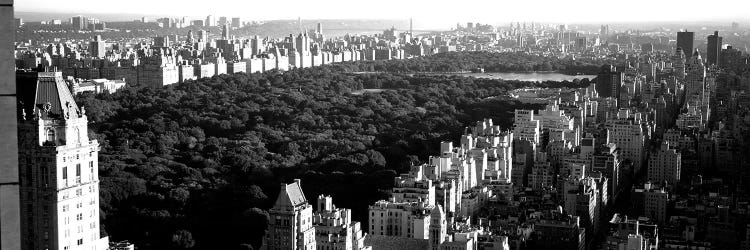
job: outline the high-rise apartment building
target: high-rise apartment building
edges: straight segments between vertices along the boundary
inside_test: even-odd
[[[670,147],[668,142],[663,142],[659,150],[649,157],[648,166],[648,179],[653,182],[658,183],[665,181],[671,184],[675,184],[680,181],[681,167],[681,153],[675,149]]]
[[[217,25],[216,21],[217,22],[215,17],[211,15],[208,15],[206,18],[204,25],[210,27],[216,26]]]
[[[170,40],[168,36],[158,36],[153,38],[153,46],[156,47],[169,47],[170,45]]]
[[[60,72],[18,72],[17,76],[19,103],[18,129],[19,141],[19,168],[21,192],[22,238],[21,243],[24,249],[49,249],[72,250],[108,249],[108,237],[100,238],[98,159],[99,143],[88,138],[88,123],[84,109],[77,106]]]
[[[14,76],[14,66],[15,62],[13,49],[14,47],[16,27],[13,20],[14,15],[13,0],[3,1],[0,5],[0,35],[0,56],[0,104],[3,108],[0,112],[0,137],[4,138],[0,144],[0,158],[3,162],[0,166],[0,250],[21,250],[21,219],[19,195],[19,177],[17,127],[17,101],[16,80]]]
[[[646,132],[639,122],[632,120],[627,120],[619,119],[611,121],[607,128],[607,144],[613,143],[616,144],[620,151],[623,160],[630,160],[633,164],[633,171],[636,173],[640,173],[642,164],[644,157],[644,149],[646,141]]]
[[[714,34],[707,36],[707,46],[706,57],[708,65],[718,65],[719,59],[721,53],[722,41],[722,37],[718,36],[718,31],[714,31]]]
[[[513,133],[516,140],[524,140],[532,142],[534,144],[539,144],[541,141],[540,137],[541,133],[541,122],[539,119],[535,119],[533,110],[515,110],[514,119],[514,124]]]
[[[623,72],[618,72],[616,68],[612,65],[604,65],[601,69],[597,76],[596,89],[600,97],[610,97],[619,98],[623,77]]]
[[[231,26],[234,28],[241,28],[242,26],[242,19],[238,17],[233,17],[231,20]]]
[[[263,245],[261,249],[275,250],[279,249],[304,250],[316,250],[316,237],[313,219],[313,210],[312,205],[308,203],[301,188],[299,179],[295,179],[294,183],[288,184],[282,183],[280,192],[274,205],[269,211],[269,219],[267,232],[265,236]]]
[[[79,15],[71,18],[70,21],[72,25],[75,29],[81,30],[86,29],[87,25],[87,19],[84,17],[80,15]]]
[[[319,249],[359,250],[364,249],[371,249],[364,245],[364,236],[360,226],[360,222],[352,221],[352,213],[350,209],[337,208],[333,203],[331,196],[319,195],[317,205],[317,210],[313,215],[313,223],[315,228],[316,246]]]
[[[369,214],[369,235],[376,235],[395,236],[418,239],[429,239],[429,228],[431,219],[430,215],[434,207],[420,202],[394,202],[382,200],[370,205],[368,210]]]
[[[99,58],[104,58],[106,55],[106,42],[102,40],[100,35],[97,35],[94,40],[89,43],[89,53],[92,57]]]
[[[228,24],[222,24],[222,38],[226,40],[228,40],[230,35],[230,24],[226,23]]]
[[[667,209],[669,197],[669,193],[664,190],[664,188],[657,188],[654,184],[647,182],[642,188],[634,189],[631,195],[634,205],[640,214],[648,217],[654,221],[661,223],[667,221],[668,218],[667,213]]]
[[[689,58],[691,54],[694,49],[693,45],[694,41],[694,32],[691,32],[686,31],[682,32],[678,32],[677,35],[677,45],[676,43],[677,48],[681,48],[685,53]]]
[[[441,245],[447,240],[447,226],[446,215],[442,208],[443,207],[439,205],[435,206],[431,212],[431,221],[429,227],[429,250],[439,250]]]

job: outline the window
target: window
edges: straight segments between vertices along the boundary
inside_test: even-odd
[[[55,133],[53,129],[48,129],[47,132],[47,141],[52,142],[56,141],[55,140]]]
[[[81,238],[82,239],[78,239],[77,242],[78,245],[83,245],[83,239]]]
[[[76,141],[76,142],[80,144],[81,142],[81,138],[82,140],[80,130],[79,128],[75,128],[76,138],[77,136]]]
[[[63,167],[62,170],[62,176],[63,180],[66,180],[67,178],[67,167]]]
[[[76,164],[76,177],[80,177],[81,175],[81,164]]]
[[[79,221],[83,219],[82,213],[80,213],[76,215],[76,220]]]

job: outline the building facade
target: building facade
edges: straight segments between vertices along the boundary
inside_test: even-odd
[[[299,179],[295,179],[294,183],[288,184],[282,183],[279,195],[273,207],[269,211],[269,220],[267,232],[265,236],[263,245],[261,249],[274,250],[290,249],[291,250],[316,250],[315,228],[313,221],[313,210],[312,205],[308,203],[301,188]]]
[[[21,243],[24,249],[36,249],[87,250],[108,248],[108,238],[100,238],[98,159],[99,143],[88,138],[88,123],[84,109],[77,106],[60,72],[18,72],[17,77],[20,107],[18,119],[19,157],[20,172],[22,228],[23,236]]]

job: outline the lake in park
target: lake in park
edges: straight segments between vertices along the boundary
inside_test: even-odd
[[[580,79],[589,78],[589,80],[593,80],[597,75],[568,75],[555,72],[522,72],[520,73],[466,73],[444,74],[437,74],[440,75],[456,75],[460,76],[481,78],[496,79],[510,80],[529,81],[572,81],[575,79]]]

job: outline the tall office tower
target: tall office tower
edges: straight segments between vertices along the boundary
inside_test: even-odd
[[[0,35],[0,56],[0,104],[3,108],[0,112],[0,137],[4,139],[0,143],[0,158],[3,162],[0,166],[0,250],[21,250],[21,220],[19,195],[19,182],[17,126],[17,110],[16,80],[14,76],[14,68],[15,62],[13,49],[15,40],[15,30],[13,0],[3,1],[0,5]]]
[[[697,105],[701,105],[700,102],[702,102],[705,85],[706,70],[701,57],[697,49],[696,49],[692,57],[691,57],[686,65],[685,90],[685,94],[686,102],[692,102],[691,104]]]
[[[604,65],[601,69],[597,76],[596,90],[599,94],[599,96],[604,98],[609,97],[619,98],[620,94],[620,91],[624,74],[623,72],[618,72],[615,66],[611,65]]]
[[[686,59],[683,48],[678,47],[675,54],[672,58],[672,66],[675,78],[679,80],[683,80],[685,77],[685,67]]]
[[[294,183],[288,184],[282,183],[280,192],[274,205],[269,211],[269,216],[268,229],[261,249],[284,249],[307,250],[316,250],[315,229],[313,225],[313,210],[312,205],[308,203],[301,188],[299,179],[295,179]]]
[[[649,157],[648,166],[648,179],[653,182],[658,183],[665,181],[671,184],[675,184],[680,181],[681,167],[681,153],[675,149],[669,147],[669,142],[665,141],[661,145],[660,149]]]
[[[154,47],[169,47],[170,45],[170,41],[169,37],[163,36],[153,37],[153,43]]]
[[[693,46],[694,40],[694,32],[689,32],[685,31],[683,32],[678,32],[677,35],[677,46],[678,48],[682,48],[682,51],[685,52],[686,56],[689,58],[694,48]]]
[[[106,46],[105,48],[106,43],[102,40],[100,35],[97,35],[94,40],[89,43],[89,53],[92,57],[99,58],[104,58],[106,54]]]
[[[192,45],[194,41],[194,38],[192,30],[189,30],[187,34],[186,42],[190,45]]]
[[[231,26],[234,28],[240,28],[242,27],[242,23],[241,18],[237,17],[233,17],[231,20]]]
[[[607,25],[601,25],[600,30],[600,36],[605,37],[607,37],[609,34],[609,26]]]
[[[718,31],[715,31],[713,35],[709,35],[707,39],[707,50],[706,54],[707,64],[710,65],[718,65],[722,44],[722,39],[723,38],[718,35]]]
[[[323,28],[322,23],[318,22],[320,23],[317,23],[316,32],[316,34],[322,34],[323,32]]]
[[[202,43],[208,42],[207,39],[207,32],[204,30],[199,30],[198,33],[198,42],[204,42]]]
[[[256,35],[251,39],[251,43],[250,45],[252,52],[251,54],[253,55],[257,55],[261,53],[261,48],[263,47],[261,44],[262,41],[260,39],[258,35]]]
[[[19,156],[22,218],[21,223],[23,235],[21,242],[23,249],[62,249],[71,250],[108,249],[108,237],[100,238],[98,159],[99,143],[88,138],[88,123],[84,109],[78,107],[60,72],[21,72],[16,74],[18,90],[19,115],[18,120]]]
[[[210,27],[216,26],[216,19],[212,15],[208,15],[207,17],[204,25]]]
[[[227,17],[223,16],[221,18],[220,16],[217,24],[218,25],[224,26],[223,25],[228,23],[228,21]]]
[[[79,30],[82,30],[86,28],[87,24],[87,19],[84,17],[80,15],[79,15],[71,18],[71,23],[73,27]]]
[[[228,24],[223,24],[222,27],[222,37],[224,40],[228,40],[229,39],[230,25]]]
[[[591,232],[593,236],[598,232],[599,228],[600,211],[601,209],[604,190],[600,189],[601,185],[597,185],[597,179],[590,177],[576,178],[570,175],[563,184],[563,207],[568,214],[579,216],[581,219],[581,226],[585,227],[587,232]]]

